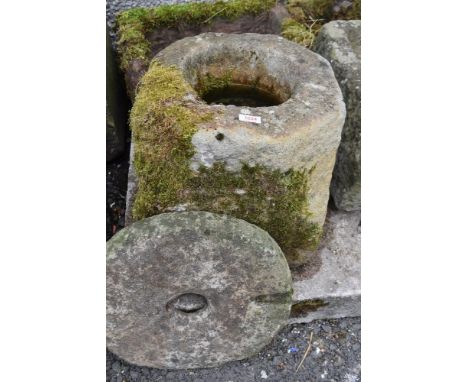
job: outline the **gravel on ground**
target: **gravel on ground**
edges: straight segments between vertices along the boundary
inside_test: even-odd
[[[107,351],[107,382],[144,382],[167,381],[194,382],[248,382],[252,381],[291,382],[314,382],[318,381],[335,382],[360,382],[361,378],[360,367],[360,334],[361,330],[360,317],[329,320],[320,320],[305,324],[295,324],[286,326],[263,351],[257,355],[248,359],[228,363],[220,367],[208,369],[178,370],[166,370],[135,366],[127,363]],[[311,348],[301,367],[297,370],[308,347],[311,334],[312,334]]]

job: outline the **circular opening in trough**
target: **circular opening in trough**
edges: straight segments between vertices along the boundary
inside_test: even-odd
[[[284,102],[274,94],[257,87],[249,85],[239,84],[232,83],[220,88],[210,89],[201,96],[208,104],[218,104],[253,107],[265,107],[278,105]]]
[[[285,73],[279,73],[276,65],[268,65],[268,57],[261,58],[251,51],[236,50],[232,51],[223,50],[222,54],[210,52],[204,52],[204,56],[197,57],[191,61],[186,71],[192,85],[202,99],[209,104],[217,104],[254,107],[264,107],[280,105],[289,99],[291,95],[291,90]]]

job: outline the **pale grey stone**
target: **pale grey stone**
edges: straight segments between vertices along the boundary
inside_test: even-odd
[[[110,351],[132,363],[142,366],[179,369],[217,366],[225,362],[245,358],[255,354],[263,348],[287,322],[291,307],[292,287],[291,275],[285,258],[279,247],[265,231],[244,221],[223,215],[217,215],[205,212],[181,212],[163,214],[141,220],[118,232],[107,244],[107,345]]]
[[[337,156],[337,162],[334,169],[331,190],[332,197],[337,207],[342,210],[351,211],[360,209],[361,205],[361,72],[361,21],[356,19],[351,21],[333,21],[326,24],[322,27],[314,43],[313,50],[329,60],[342,90],[347,112],[345,125],[343,129],[341,142]]]
[[[361,285],[360,281],[361,221],[360,211],[352,212],[347,212],[330,210],[327,217],[324,237],[318,250],[310,255],[312,262],[300,271],[293,271],[293,308],[289,323],[301,323],[319,319],[327,319],[360,316]]]

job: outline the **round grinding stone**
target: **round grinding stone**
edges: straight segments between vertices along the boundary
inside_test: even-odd
[[[255,354],[263,348],[287,322],[290,312],[292,293],[291,275],[285,258],[280,248],[267,232],[240,219],[203,212],[183,212],[162,214],[136,222],[117,233],[107,244],[107,345],[110,351],[131,363],[143,366],[178,369],[183,368],[215,367],[225,362],[245,358]]]

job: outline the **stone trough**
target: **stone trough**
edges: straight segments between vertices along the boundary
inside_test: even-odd
[[[269,232],[282,248],[290,264],[296,266],[308,262],[306,251],[314,249],[319,241],[327,209],[330,182],[345,116],[341,92],[328,62],[320,56],[281,37],[272,35],[207,33],[177,41],[159,53],[140,83],[130,120],[133,132],[126,223],[164,212],[190,210],[201,210],[232,215],[257,225]]]

